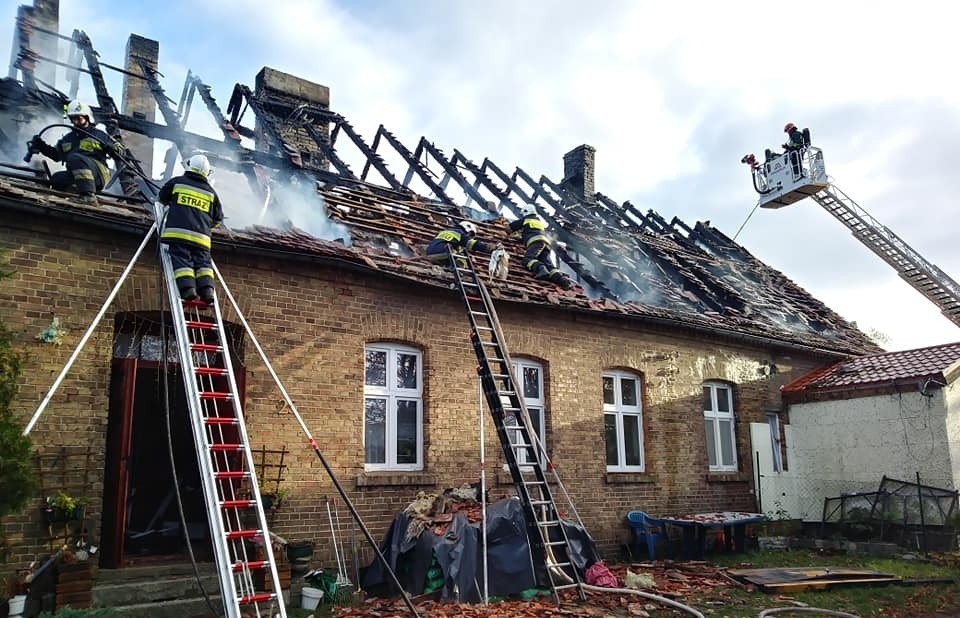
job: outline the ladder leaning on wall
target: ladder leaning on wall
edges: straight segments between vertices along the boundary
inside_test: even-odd
[[[497,314],[489,293],[475,269],[473,260],[467,252],[455,252],[448,246],[450,265],[468,314],[471,341],[479,364],[478,369],[483,391],[491,412],[507,465],[521,502],[534,571],[542,583],[549,586],[556,602],[560,602],[559,591],[576,587],[581,601],[586,598],[579,571],[574,563],[564,518],[554,498],[547,472],[551,472],[553,482],[566,498],[568,513],[576,518],[582,529],[583,525],[531,421],[524,399],[520,394]]]

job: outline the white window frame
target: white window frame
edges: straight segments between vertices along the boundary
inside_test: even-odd
[[[709,410],[704,404],[704,424],[705,448],[707,439],[706,432],[706,427],[712,424],[712,434],[714,441],[714,452],[719,460],[715,462],[709,462],[709,448],[707,451],[709,468],[709,472],[734,472],[738,471],[735,417],[733,398],[733,389],[730,384],[721,382],[704,382],[702,387],[710,390],[710,406]],[[720,426],[722,421],[729,421],[729,426],[732,462],[725,464],[721,462],[722,456],[722,444]],[[718,399],[720,389],[724,389],[726,393],[728,411],[720,411]]]
[[[532,422],[537,422],[539,429],[538,438],[546,451],[545,411],[544,376],[544,368],[542,364],[528,359],[513,359],[512,363],[514,382],[517,389],[518,395],[522,397]],[[532,368],[537,370],[539,398],[526,397],[524,392],[523,373],[523,368]],[[531,462],[526,448],[519,448],[515,454],[518,464],[525,470],[531,470],[534,462]],[[515,443],[520,439],[519,430],[514,430],[511,440]],[[508,470],[508,466],[504,463],[504,470]],[[538,411],[532,413],[531,408]],[[504,402],[506,406],[509,402]]]
[[[643,383],[640,375],[630,372],[616,370],[603,372],[602,378],[610,378],[614,380],[614,394],[615,400],[613,404],[603,403],[604,421],[605,428],[607,415],[615,415],[618,460],[616,465],[607,464],[606,468],[608,472],[645,472],[645,464],[644,437],[645,432],[642,407]],[[640,461],[639,465],[626,465],[626,453],[624,433],[624,421],[628,418],[636,418],[638,429],[638,447]],[[621,380],[626,378],[634,381],[637,389],[636,396],[637,406],[624,405],[622,401],[622,393]],[[606,443],[603,452],[606,461]]]
[[[421,352],[415,348],[399,344],[377,343],[364,346],[364,384],[363,413],[364,421],[363,430],[365,471],[423,471],[424,464],[423,441],[424,437],[423,416],[423,357]],[[366,463],[366,402],[368,398],[385,398],[387,410],[385,418],[385,463]],[[397,464],[397,424],[397,404],[400,400],[416,402],[417,414],[416,462],[411,464]],[[386,386],[367,385],[365,380],[366,376],[366,355],[370,352],[385,352],[387,360],[386,375]],[[417,366],[417,385],[415,389],[397,387],[397,360],[400,354],[416,356]]]
[[[773,472],[779,473],[783,473],[782,444],[780,435],[780,418],[778,413],[774,412],[767,412],[767,419],[770,432],[772,454],[772,464]]]

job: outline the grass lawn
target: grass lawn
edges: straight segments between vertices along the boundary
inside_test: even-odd
[[[722,618],[756,618],[763,609],[789,606],[793,600],[813,607],[850,613],[865,618],[879,616],[902,618],[934,615],[937,609],[952,608],[960,617],[960,569],[947,563],[938,564],[936,560],[888,558],[841,554],[837,555],[824,555],[812,550],[755,552],[743,554],[716,554],[708,557],[711,564],[732,569],[744,568],[809,567],[852,567],[869,569],[911,580],[938,578],[954,579],[952,584],[926,584],[846,585],[779,595],[732,584],[726,587],[703,591],[682,601],[704,613]],[[668,611],[658,609],[649,613],[652,617],[675,615]]]

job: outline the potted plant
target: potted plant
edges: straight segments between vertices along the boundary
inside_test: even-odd
[[[289,489],[277,485],[272,491],[261,488],[260,494],[264,510],[271,513],[276,512],[282,505],[284,498],[289,495]]]
[[[61,489],[53,496],[48,496],[43,511],[44,520],[48,523],[74,521],[82,519],[86,500],[75,498]]]

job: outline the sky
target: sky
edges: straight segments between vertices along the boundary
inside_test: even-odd
[[[866,332],[877,331],[887,337],[886,349],[899,350],[960,341],[960,330],[820,206],[808,199],[778,210],[756,209],[757,197],[741,156],[782,145],[786,121],[810,128],[814,144],[823,149],[828,174],[835,186],[924,258],[957,280],[960,276],[954,185],[960,153],[960,90],[953,79],[960,43],[946,14],[948,2],[857,2],[758,3],[530,0],[459,2],[432,0],[301,0],[135,3],[112,0],[61,0],[61,33],[84,30],[105,63],[121,66],[130,32],[159,41],[161,83],[176,107],[188,69],[209,85],[223,111],[237,82],[252,87],[256,75],[265,65],[330,87],[332,109],[346,117],[369,143],[381,123],[412,149],[423,135],[450,156],[455,148],[477,163],[488,157],[509,173],[518,165],[535,177],[563,178],[562,155],[582,143],[596,147],[596,189],[609,197],[689,224],[705,220]],[[0,1],[0,49],[9,49],[18,2]],[[188,130],[219,137],[203,105],[194,105]],[[107,72],[108,89],[117,100],[121,91],[120,76]]]

